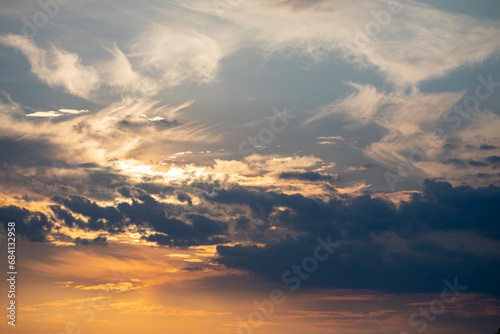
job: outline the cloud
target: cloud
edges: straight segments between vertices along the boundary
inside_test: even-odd
[[[498,148],[500,144],[500,138],[495,131],[495,127],[500,126],[500,117],[486,109],[481,111],[471,112],[467,118],[462,120],[461,127],[455,131],[451,129],[447,135],[447,139],[441,149],[434,152],[437,159],[432,159],[417,165],[431,177],[445,177],[448,181],[458,185],[464,182],[468,184],[483,185],[493,184],[498,185],[498,182],[495,177],[484,179],[477,177],[479,173],[492,175],[496,174],[496,165],[487,158],[500,154],[500,150]],[[447,114],[449,118],[459,114],[455,112]],[[483,144],[486,142],[490,144]]]
[[[52,162],[51,158],[57,156],[57,146],[53,144],[45,138],[27,138],[21,135],[16,136],[0,137],[0,151],[2,155],[3,166],[0,169],[8,170],[9,169],[12,171],[16,166],[25,167],[33,167],[50,166]]]
[[[60,109],[57,111],[39,111],[25,115],[28,117],[57,117],[65,115],[76,115],[89,112],[89,110],[84,110],[64,109]]]
[[[45,242],[54,224],[44,213],[38,212],[34,212],[11,205],[9,206],[0,206],[0,220],[2,223],[4,230],[7,231],[9,222],[15,222],[15,228],[16,234],[24,237],[28,240],[34,242]]]
[[[363,1],[354,3],[347,1],[267,1],[249,3],[241,2],[224,11],[224,23],[232,25],[234,45],[260,48],[272,56],[305,56],[317,62],[327,61],[333,56],[364,67],[374,66],[386,79],[397,87],[415,86],[424,81],[432,78],[441,77],[460,67],[477,64],[482,62],[498,53],[500,44],[496,37],[500,29],[497,21],[481,20],[465,15],[442,11],[432,6],[416,2],[406,2],[391,13],[386,1]],[[187,8],[196,9],[205,14],[214,14],[213,5],[192,1],[185,4]],[[216,25],[211,31],[217,31]]]
[[[390,202],[368,196],[342,197],[325,203],[297,195],[290,196],[270,193],[261,194],[244,190],[222,191],[212,199],[218,203],[248,205],[257,218],[269,223],[261,227],[275,237],[269,238],[265,246],[250,245],[218,246],[219,262],[233,268],[246,269],[274,280],[281,280],[281,274],[293,264],[311,255],[317,243],[315,237],[332,235],[332,240],[342,243],[337,252],[303,283],[308,286],[362,289],[373,289],[398,293],[440,291],[442,277],[459,277],[469,285],[472,291],[496,294],[500,292],[490,270],[499,264],[496,254],[480,252],[461,247],[457,248],[446,246],[441,242],[426,240],[425,236],[438,231],[448,232],[461,231],[477,234],[492,240],[500,241],[500,231],[496,222],[500,212],[495,204],[500,198],[500,188],[492,186],[475,189],[467,186],[453,187],[448,183],[427,181],[423,192],[412,195],[410,200],[402,202],[397,206]],[[373,237],[383,235],[388,232],[395,233],[406,241],[406,247],[390,248]],[[269,226],[275,226],[284,233],[277,232]],[[295,237],[290,237],[290,231],[295,231]],[[279,207],[280,211],[274,211],[274,207]]]
[[[39,111],[29,114],[25,115],[28,117],[57,117],[62,115],[63,114],[53,111]]]
[[[483,144],[480,146],[481,151],[482,150],[493,150],[497,148],[497,147],[493,145]]]
[[[54,197],[53,201],[64,206],[73,212],[90,218],[88,222],[88,228],[96,231],[100,230],[117,231],[121,231],[123,227],[123,217],[117,209],[113,207],[102,207],[84,197],[74,195],[70,195],[68,198]]]
[[[170,306],[166,306],[159,304],[153,304],[148,300],[139,300],[137,301],[124,301],[110,304],[110,308],[117,310],[121,313],[126,314],[136,314],[137,312],[141,312],[148,316],[153,315],[162,317],[187,317],[191,318],[196,317],[213,317],[227,315],[227,312],[212,312],[205,310],[201,310]]]
[[[374,295],[343,295],[345,296],[333,295],[335,296],[319,297],[315,299],[319,300],[338,301],[347,301],[345,302],[354,301],[374,301],[385,300],[389,297],[378,296]]]
[[[105,231],[114,234],[123,232],[129,227],[141,228],[145,232],[150,229],[151,233],[143,233],[143,238],[148,241],[157,243],[161,245],[173,245],[183,247],[204,244],[218,243],[223,240],[217,237],[224,234],[226,223],[195,213],[178,214],[174,206],[159,202],[149,195],[143,193],[129,203],[125,202],[119,203],[116,207],[110,206],[104,207],[81,196],[71,195],[67,198],[55,197],[54,201],[73,213],[89,218],[86,224],[78,223],[78,227],[95,231]],[[72,226],[76,223],[72,214],[54,205],[53,210],[63,219],[66,225]],[[106,238],[98,237],[91,241],[78,238],[75,242],[81,244],[106,244]]]
[[[218,72],[220,60],[229,52],[222,43],[222,41],[191,28],[153,24],[151,28],[139,36],[133,44],[132,49],[133,56],[139,59],[139,67],[154,76],[163,87],[172,87],[187,83],[206,83],[214,80]]]
[[[366,289],[394,293],[441,293],[443,277],[459,277],[459,282],[468,286],[468,291],[477,291],[496,295],[500,292],[491,272],[499,263],[496,257],[465,251],[444,251],[438,247],[430,248],[416,247],[410,252],[387,251],[382,244],[358,242],[342,244],[328,260],[320,263],[317,270],[307,275],[307,279],[301,280],[301,286],[310,287],[353,289]],[[301,260],[311,256],[317,244],[313,240],[301,239],[293,241],[280,240],[276,243],[262,247],[254,246],[218,246],[219,262],[231,268],[245,269],[265,277],[274,282],[281,282],[283,273],[293,265],[301,266]]]
[[[281,179],[293,179],[307,181],[332,181],[336,179],[333,175],[317,173],[318,172],[306,172],[302,173],[296,172],[284,172],[279,175],[280,180]]]
[[[341,113],[345,113],[349,119],[354,119],[361,124],[365,125],[373,121],[382,104],[386,102],[387,98],[384,94],[380,94],[374,86],[370,85],[363,85],[352,83],[347,83],[358,92],[353,93],[340,101],[337,101],[328,106],[322,108],[318,111],[303,124],[306,125],[312,122],[332,114]],[[328,138],[317,138],[323,140],[323,144],[327,143]],[[341,138],[333,137],[334,140],[344,140]]]
[[[499,163],[500,161],[500,157],[498,156],[491,156],[486,158],[486,161],[492,164],[496,164],[495,165]]]
[[[428,177],[442,177],[455,184],[462,182],[478,185],[487,185],[492,180],[479,180],[476,175],[485,171],[479,168],[486,167],[484,160],[495,151],[500,143],[500,138],[494,130],[500,123],[500,117],[489,110],[466,111],[463,105],[468,96],[465,91],[459,92],[424,93],[415,88],[410,94],[398,91],[379,91],[373,85],[348,83],[356,90],[351,94],[315,111],[303,125],[307,125],[322,118],[336,115],[341,116],[346,123],[344,128],[350,131],[363,131],[376,124],[382,131],[382,136],[363,148],[365,155],[376,162],[402,175],[401,164],[409,165],[412,158],[411,168],[420,170],[421,175]],[[346,141],[341,137],[318,137],[320,145],[333,145],[339,141]],[[492,173],[491,167],[487,172]]]
[[[50,206],[51,211],[55,214],[59,222],[64,222],[65,225],[69,227],[73,227],[75,226],[84,229],[86,225],[85,224],[81,219],[78,219],[73,216],[70,212],[57,205],[54,205]]]
[[[69,247],[65,247],[63,251],[51,252],[41,259],[32,258],[25,262],[26,267],[39,277],[49,277],[57,281],[63,276],[72,282],[65,282],[65,287],[80,290],[101,290],[112,291],[117,293],[140,289],[145,289],[152,286],[177,284],[206,277],[222,276],[228,274],[228,270],[221,270],[222,267],[208,261],[213,255],[212,251],[205,250],[201,247],[193,247],[185,250],[153,247],[146,247],[134,245],[116,243],[111,247],[90,247],[74,244]],[[191,264],[191,261],[197,259],[196,265],[211,270],[189,272],[180,269]],[[180,253],[186,254],[187,258],[181,258],[167,257],[170,253]],[[86,270],[81,270],[82,264],[86,264]],[[237,271],[229,271],[230,274]]]
[[[118,282],[116,283],[109,283],[90,286],[81,285],[77,285],[73,287],[74,289],[79,290],[89,291],[90,290],[102,291],[123,292],[129,291],[135,288],[133,282]]]
[[[223,20],[214,20],[214,4],[197,1],[187,1],[175,6],[163,6],[156,4],[145,4],[136,14],[143,19],[139,32],[134,31],[119,49],[116,43],[108,41],[111,59],[92,60],[90,65],[85,65],[78,54],[52,45],[49,51],[36,46],[33,41],[19,35],[2,35],[1,44],[16,47],[29,59],[34,75],[52,87],[61,87],[71,94],[89,99],[98,96],[102,98],[111,92],[125,95],[154,96],[161,90],[192,83],[199,84],[216,82],[223,61],[240,50],[251,49],[259,50],[265,57],[306,57],[316,62],[330,61],[333,56],[364,68],[373,66],[395,87],[417,86],[421,82],[438,77],[442,77],[459,68],[479,64],[498,54],[500,44],[496,37],[500,29],[498,22],[439,10],[433,6],[413,1],[404,3],[400,9],[391,14],[385,0],[355,2],[326,1],[279,1],[243,2],[228,5],[232,9],[226,12]],[[128,21],[112,20],[114,28],[127,30]],[[145,17],[148,11],[160,12],[165,15]],[[174,19],[181,16],[186,19],[182,21]]]
[[[83,65],[78,55],[61,49],[53,45],[49,51],[38,48],[33,41],[23,36],[10,34],[8,35],[0,36],[0,43],[18,48],[28,59],[31,65],[31,71],[41,80],[45,82],[52,87],[62,87],[68,92],[77,96],[89,98],[92,91],[97,89],[99,81],[99,76],[96,70],[92,67]]]
[[[60,116],[57,121],[45,120],[34,120],[26,115],[17,104],[1,104],[2,111],[7,111],[0,114],[2,138],[0,138],[0,150],[5,159],[3,167],[10,177],[4,177],[6,191],[8,184],[12,195],[33,194],[49,198],[55,195],[67,195],[71,193],[88,192],[101,199],[114,192],[115,187],[128,184],[129,181],[141,183],[144,177],[163,177],[171,175],[163,173],[174,167],[160,162],[178,150],[179,145],[192,145],[196,142],[206,144],[217,142],[222,134],[214,132],[213,127],[193,122],[182,123],[175,118],[194,102],[190,101],[173,106],[163,105],[154,100],[125,98],[103,109],[90,113],[85,110],[63,109],[57,112],[69,116]],[[148,169],[149,174],[143,174]]]
[[[97,98],[110,99],[104,95],[132,96],[139,98],[154,96],[164,87],[163,83],[149,73],[143,74],[135,70],[128,57],[118,47],[116,43],[108,50],[112,57],[108,60],[99,60],[90,65],[84,65],[79,55],[52,45],[48,51],[36,46],[32,40],[20,35],[7,34],[0,37],[0,43],[19,49],[31,64],[31,71],[37,78],[46,83],[51,87],[60,87],[69,93],[89,100]],[[70,109],[60,109],[59,113],[76,114],[84,112]],[[182,80],[172,80],[167,87],[179,85]],[[44,117],[41,112],[30,115],[34,117]],[[191,64],[187,64],[189,69]]]
[[[59,109],[59,112],[67,114],[76,115],[84,113],[88,113],[90,111],[86,109],[79,110],[71,109]]]
[[[343,142],[347,140],[341,136],[321,136],[317,138],[318,142],[317,143],[318,145],[322,145],[327,146],[334,145],[338,142]],[[308,120],[307,124],[309,122]]]
[[[241,2],[221,20],[215,17],[213,2],[182,2],[170,7],[168,13],[158,10],[158,17],[145,19],[148,29],[137,29],[129,40],[94,44],[106,45],[103,59],[91,59],[97,49],[74,53],[87,47],[49,46],[14,35],[1,36],[2,44],[14,45],[28,58],[34,75],[50,86],[93,101],[108,98],[113,101],[103,108],[81,109],[35,109],[29,114],[11,101],[2,105],[0,149],[3,159],[2,176],[16,192],[0,210],[5,219],[20,219],[21,234],[33,241],[66,242],[87,251],[93,247],[125,243],[186,248],[201,245],[218,246],[218,263],[268,275],[278,281],[282,264],[291,264],[314,251],[316,237],[328,235],[345,242],[345,250],[334,256],[319,277],[306,282],[312,286],[348,287],[400,291],[435,291],[443,276],[460,274],[474,284],[474,289],[497,294],[485,268],[498,268],[495,256],[448,245],[446,238],[457,231],[493,242],[500,240],[497,226],[499,189],[496,185],[477,188],[455,185],[470,175],[489,185],[498,172],[499,162],[498,116],[486,112],[471,116],[469,123],[436,148],[419,167],[431,177],[446,177],[451,183],[427,181],[422,192],[390,194],[368,193],[368,180],[336,188],[333,184],[337,176],[329,173],[335,164],[324,161],[320,150],[340,142],[352,146],[348,136],[334,133],[312,137],[315,154],[301,152],[278,155],[254,155],[234,160],[228,152],[214,153],[223,134],[212,124],[185,121],[185,115],[199,107],[189,95],[201,85],[210,84],[209,94],[228,88],[220,84],[225,65],[245,63],[247,54],[258,55],[259,61],[291,59],[316,63],[340,60],[383,76],[382,88],[364,83],[347,82],[353,92],[315,112],[305,124],[317,126],[316,120],[341,115],[348,124],[346,130],[380,129],[380,139],[363,148],[366,155],[385,166],[396,166],[419,141],[432,140],[432,130],[441,123],[443,113],[465,96],[465,92],[424,93],[417,87],[425,81],[443,77],[455,70],[484,62],[498,53],[498,22],[445,12],[418,2],[408,1],[397,15],[363,46],[356,43],[357,34],[368,23],[377,21],[371,13],[387,9],[384,1],[282,1]],[[390,249],[381,239],[387,235],[402,242],[401,250]],[[183,272],[196,273],[206,266],[192,267],[182,264]],[[174,105],[161,102],[152,96],[177,99]],[[447,235],[439,243],[429,237],[437,232]],[[63,270],[75,271],[68,258]],[[165,263],[159,262],[146,273],[151,274]],[[362,161],[346,170],[362,170]],[[339,159],[340,169],[350,165]],[[85,287],[107,287],[99,283]],[[480,277],[472,277],[475,269]]]

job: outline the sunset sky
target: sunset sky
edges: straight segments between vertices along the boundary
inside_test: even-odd
[[[8,325],[9,286],[4,278],[0,283],[1,333],[32,334],[38,333],[303,334],[493,334],[500,326],[500,1],[496,0],[100,0],[0,0],[0,240],[2,277],[7,277],[7,223],[16,222],[16,327]]]

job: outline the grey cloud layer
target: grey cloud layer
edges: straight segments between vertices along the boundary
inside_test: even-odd
[[[143,239],[160,245],[181,246],[218,244],[219,262],[230,267],[249,270],[273,280],[280,280],[283,270],[310,253],[316,245],[316,237],[329,237],[343,245],[335,255],[321,266],[320,273],[303,283],[310,286],[324,286],[340,288],[373,289],[394,292],[434,292],[441,287],[441,278],[458,275],[470,285],[471,291],[493,294],[499,293],[495,278],[498,274],[498,254],[461,247],[457,248],[448,246],[446,240],[438,241],[432,239],[432,235],[438,232],[452,233],[465,232],[496,241],[500,240],[500,229],[497,224],[500,211],[497,204],[500,199],[500,188],[492,186],[476,189],[466,186],[454,187],[444,182],[426,181],[424,192],[415,194],[398,205],[370,195],[356,196],[338,196],[326,202],[315,198],[246,189],[241,187],[218,191],[216,196],[206,197],[207,203],[197,212],[187,202],[185,207],[159,202],[140,188],[121,188],[120,193],[132,199],[131,203],[121,202],[115,206],[102,206],[82,196],[54,197],[52,211],[56,217],[70,227],[112,234],[120,233],[132,226],[143,235]],[[34,241],[43,241],[53,223],[43,213],[30,213],[20,208],[4,207],[1,215],[13,214],[32,228],[19,232]],[[379,238],[390,233],[404,241],[405,247],[389,249]],[[223,246],[225,242],[235,240],[256,243],[264,242],[266,246],[251,246],[247,245]],[[85,221],[75,218],[75,214],[86,216]]]

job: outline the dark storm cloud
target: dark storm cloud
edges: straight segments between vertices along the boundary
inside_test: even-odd
[[[427,180],[424,185],[424,191],[397,206],[384,200],[365,195],[352,198],[344,197],[326,203],[296,195],[288,195],[269,193],[257,194],[241,189],[221,191],[213,200],[221,203],[241,205],[245,203],[260,216],[267,213],[268,217],[260,217],[272,221],[275,225],[303,233],[298,238],[282,237],[268,243],[265,247],[249,246],[218,246],[219,262],[231,267],[249,270],[276,280],[281,280],[280,275],[293,264],[311,255],[317,244],[315,237],[331,236],[333,241],[343,243],[339,254],[335,253],[327,262],[321,264],[318,272],[304,283],[311,286],[324,286],[340,288],[375,289],[393,292],[434,292],[441,288],[443,279],[458,276],[469,284],[472,291],[500,294],[500,289],[495,278],[500,272],[500,259],[495,256],[467,251],[463,249],[449,249],[424,238],[426,234],[438,231],[469,231],[494,240],[500,240],[500,227],[497,220],[500,215],[500,188],[492,186],[475,189],[467,186],[454,187],[447,183]],[[384,245],[375,241],[374,237],[386,232],[394,232],[409,242],[409,252],[387,251]],[[264,203],[287,208],[271,215],[272,209]]]
[[[496,279],[500,273],[500,260],[496,257],[477,254],[460,250],[449,250],[429,241],[415,242],[412,246],[412,252],[387,251],[383,244],[375,242],[342,243],[328,259],[319,263],[316,271],[308,273],[302,269],[282,275],[294,265],[302,267],[303,260],[313,255],[318,243],[313,239],[300,239],[292,241],[283,241],[263,247],[251,246],[217,246],[219,257],[218,262],[232,268],[244,269],[266,277],[270,280],[292,286],[292,280],[301,276],[306,278],[300,280],[301,286],[376,290],[393,293],[439,293],[443,288],[443,280],[458,277],[461,284],[469,285],[467,291],[500,295],[500,288]]]
[[[414,251],[420,253],[429,255],[433,255],[436,257],[443,257],[447,258],[454,259],[459,255],[456,251],[445,248],[433,241],[424,239],[422,240],[414,240],[409,243],[409,248]]]
[[[30,241],[37,242],[44,242],[48,233],[51,231],[53,224],[45,214],[38,212],[34,212],[11,205],[12,206],[6,206],[0,207],[0,221],[3,225],[6,232],[8,227],[8,222],[15,222],[16,234],[25,237]]]
[[[132,199],[132,203],[121,202],[116,207],[110,206],[104,207],[82,196],[71,195],[66,198],[56,197],[52,200],[62,206],[53,205],[51,208],[55,215],[68,226],[77,226],[81,228],[86,228],[96,231],[102,230],[114,233],[123,231],[124,227],[132,224],[142,228],[150,227],[155,232],[146,239],[162,245],[186,246],[217,243],[222,241],[215,236],[223,234],[226,228],[224,223],[204,216],[200,214],[183,214],[183,211],[172,205],[159,202],[149,195],[140,191],[139,197]],[[87,223],[76,220],[69,211],[80,214],[89,218]],[[128,187],[122,187],[118,191],[124,196],[129,197],[133,194]]]
[[[157,233],[153,233],[155,234],[152,234],[147,237],[143,237],[143,239],[148,240],[146,241],[157,243],[158,245],[165,246],[171,246],[172,244],[172,238],[168,236],[161,234]]]
[[[307,181],[332,181],[336,178],[332,175],[325,175],[320,173],[314,172],[284,172],[279,175],[280,180],[281,179],[293,179]]]
[[[135,224],[143,234],[143,239],[162,245],[176,247],[219,244],[217,261],[229,267],[245,269],[279,281],[284,270],[312,254],[317,244],[316,238],[331,236],[333,242],[340,242],[343,246],[319,267],[317,272],[303,283],[311,286],[362,289],[374,289],[392,292],[434,292],[442,287],[442,279],[458,276],[474,291],[499,294],[500,290],[494,278],[499,275],[500,259],[484,253],[475,253],[462,248],[451,249],[425,238],[428,233],[466,231],[494,240],[500,240],[499,216],[500,188],[493,186],[474,188],[466,186],[454,187],[448,183],[427,180],[421,193],[413,194],[409,200],[401,202],[398,206],[391,202],[367,194],[353,197],[342,195],[327,202],[297,194],[283,194],[240,187],[220,189],[215,196],[205,198],[220,209],[237,214],[230,219],[234,222],[235,232],[255,242],[266,243],[265,247],[249,246],[221,246],[227,239],[227,224],[206,213],[186,213],[181,206],[160,202],[139,188],[123,187],[118,189],[121,195],[132,200],[113,207],[102,207],[86,198],[74,195],[66,198],[53,198],[60,205],[52,207],[54,214],[68,226],[80,226],[71,213],[79,213],[89,218],[89,229],[112,231],[129,224]],[[376,237],[391,232],[406,240],[408,249],[399,251],[389,250]],[[250,214],[234,208],[244,205],[250,209]],[[153,233],[146,235],[144,228],[150,228]],[[188,207],[187,199],[180,195]],[[83,244],[92,242],[78,240]],[[278,230],[269,229],[274,225]]]
[[[148,241],[157,243],[157,244],[162,246],[179,247],[185,247],[205,245],[215,245],[228,241],[220,237],[195,238],[173,237],[158,233],[149,235],[148,237],[143,237],[143,239]]]
[[[224,223],[214,220],[198,214],[186,214],[181,217],[178,215],[176,216],[172,207],[166,204],[157,201],[148,195],[143,195],[138,198],[133,200],[132,204],[122,203],[118,205],[120,212],[132,222],[137,224],[149,226],[155,231],[160,233],[150,235],[146,240],[156,242],[161,245],[190,246],[190,245],[211,244],[220,242],[219,238],[215,241],[214,237],[223,233],[225,229]]]
[[[498,206],[500,199],[500,188],[492,185],[475,189],[469,186],[454,187],[445,182],[437,182],[426,180],[423,194],[415,194],[411,201],[403,204],[400,209],[400,219],[424,226],[428,229],[443,230],[449,231],[458,230],[468,230],[473,231],[491,239],[500,240],[500,228],[498,221],[500,214],[500,206]]]
[[[500,228],[497,223],[500,211],[497,204],[500,200],[500,188],[492,186],[475,189],[467,186],[453,187],[445,182],[426,181],[422,193],[412,195],[411,200],[402,203],[397,207],[391,202],[368,195],[353,197],[341,196],[327,202],[297,194],[292,195],[261,191],[256,191],[240,187],[219,190],[215,196],[205,198],[227,211],[234,205],[247,206],[251,212],[249,216],[242,212],[234,217],[235,227],[240,232],[251,232],[257,221],[261,224],[258,229],[264,230],[272,226],[277,226],[293,232],[306,233],[313,235],[330,235],[339,238],[368,241],[376,235],[386,232],[393,232],[406,239],[413,239],[430,232],[441,231],[471,231],[491,239],[500,240]],[[68,226],[82,226],[82,222],[74,219],[69,211],[83,215],[89,218],[87,227],[93,230],[122,231],[124,226],[132,224],[142,227],[150,227],[156,232],[166,234],[173,238],[196,239],[198,243],[224,233],[226,224],[210,217],[210,210],[207,206],[202,214],[186,214],[182,206],[159,202],[141,190],[137,191],[127,187],[122,187],[117,190],[124,196],[133,199],[130,203],[124,202],[115,206],[103,207],[84,197],[72,195],[66,198],[54,197],[54,201],[66,208],[53,207],[54,213]],[[179,199],[189,204],[190,197],[182,191]]]
[[[207,237],[213,235],[218,235],[224,233],[224,226],[221,222],[208,218],[203,215],[197,214],[187,214],[186,217],[192,224],[192,230],[190,235],[200,237]]]
[[[486,161],[491,164],[496,165],[500,163],[500,156],[491,156],[487,158],[486,157]]]
[[[75,226],[81,228],[85,228],[85,223],[80,219],[76,219],[69,211],[65,210],[59,206],[57,205],[53,205],[49,207],[53,212],[58,220],[64,222],[65,225],[69,227],[73,227]]]
[[[270,202],[271,197],[275,197],[275,193],[260,193],[239,187],[226,190],[227,189],[222,189],[218,191],[216,196],[211,199],[213,201],[218,203],[227,204],[238,204],[247,205],[251,208],[254,215],[259,216],[263,218],[267,217],[272,211],[276,203]]]
[[[211,200],[217,203],[245,205],[251,209],[255,217],[265,220],[275,219],[279,225],[298,230],[314,233],[339,235],[340,232],[344,237],[366,239],[377,233],[392,231],[406,238],[410,238],[431,231],[471,230],[489,238],[500,240],[500,228],[497,223],[500,212],[500,208],[497,204],[500,200],[500,188],[492,186],[476,189],[466,186],[454,188],[447,182],[426,181],[423,193],[413,195],[410,201],[401,203],[397,208],[393,203],[366,195],[351,198],[343,197],[331,200],[327,203],[297,194],[291,195],[279,194],[271,192],[258,192],[240,188],[221,190]],[[276,207],[286,207],[270,216]]]
[[[53,198],[53,201],[64,206],[73,212],[89,217],[89,227],[93,230],[104,229],[104,222],[111,232],[114,227],[118,227],[123,220],[123,217],[117,209],[113,207],[102,207],[86,198],[81,196],[71,195],[67,198],[62,198],[57,196]]]
[[[483,150],[492,150],[497,148],[496,146],[485,144],[484,144],[480,146],[480,149]]]

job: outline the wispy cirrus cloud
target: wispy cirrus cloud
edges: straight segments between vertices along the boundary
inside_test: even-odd
[[[104,93],[122,95],[132,95],[140,97],[155,95],[161,88],[154,78],[143,75],[134,69],[127,56],[120,50],[116,44],[111,48],[107,49],[111,56],[110,60],[97,61],[90,65],[86,65],[77,53],[70,52],[54,45],[48,50],[38,47],[32,40],[20,35],[8,34],[0,37],[0,43],[19,49],[28,60],[31,66],[31,72],[36,75],[38,79],[44,82],[51,87],[60,88],[73,95],[87,99],[97,98],[104,98]]]
[[[478,64],[498,53],[500,44],[496,37],[500,30],[498,22],[491,20],[480,20],[469,16],[442,11],[431,6],[414,1],[404,2],[396,12],[391,14],[386,1],[363,1],[355,4],[347,1],[316,1],[305,3],[275,1],[241,2],[225,15],[223,20],[211,18],[215,13],[212,3],[189,1],[170,8],[165,18],[173,18],[175,13],[200,22],[199,27],[172,20],[166,25],[158,18],[145,20],[150,25],[123,43],[130,51],[125,53],[115,44],[110,47],[111,60],[92,60],[91,65],[85,65],[80,56],[53,45],[50,50],[44,50],[23,36],[10,34],[2,36],[2,43],[19,49],[30,60],[33,74],[52,87],[61,87],[69,93],[86,98],[99,95],[101,89],[107,86],[119,93],[155,95],[162,89],[190,83],[207,83],[216,80],[222,61],[241,49],[251,48],[259,50],[267,57],[306,57],[318,62],[328,61],[332,57],[339,58],[363,67],[374,67],[394,86],[413,86],[432,78],[441,77],[463,66]],[[146,4],[147,8],[167,13],[161,6]],[[370,33],[370,25],[378,27],[376,33]],[[113,24],[124,25],[128,23],[118,21]]]
[[[166,87],[172,87],[188,83],[206,83],[214,81],[218,73],[220,60],[231,52],[231,47],[218,36],[211,36],[203,31],[180,25],[169,26],[157,23],[152,25],[150,29],[142,33],[132,44],[131,56],[138,60],[138,67],[154,76],[157,84]]]
[[[28,59],[31,65],[31,71],[41,80],[46,82],[49,86],[56,87],[62,87],[68,92],[77,96],[90,98],[91,93],[98,88],[99,82],[99,75],[96,69],[90,66],[84,65],[78,55],[74,53],[68,52],[53,45],[49,51],[38,48],[32,40],[20,35],[9,34],[9,35],[0,36],[0,42],[5,45],[12,46],[19,49]]]
[[[390,14],[387,1],[365,1],[353,3],[346,1],[312,1],[298,6],[296,2],[280,1],[242,2],[225,12],[223,23],[233,26],[232,40],[235,45],[259,48],[273,56],[302,56],[309,57],[317,61],[326,61],[333,56],[363,66],[374,66],[390,82],[396,86],[413,86],[432,78],[441,77],[462,66],[467,66],[480,63],[498,53],[500,45],[496,37],[500,31],[499,23],[492,20],[480,20],[469,16],[442,11],[434,7],[414,1],[402,2],[399,8]],[[208,14],[215,14],[213,6],[192,1],[186,3],[186,7]],[[217,31],[217,24],[213,24],[211,31]]]

